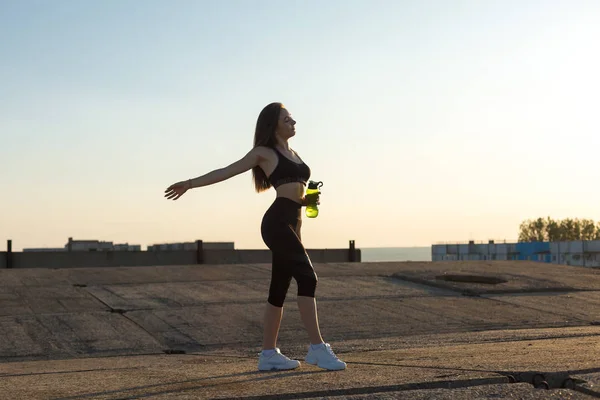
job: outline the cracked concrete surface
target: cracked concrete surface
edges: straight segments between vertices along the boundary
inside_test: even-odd
[[[262,317],[270,276],[269,265],[213,265],[113,268],[0,270],[0,391],[6,399],[107,399],[138,398],[169,399],[247,398],[282,399],[313,398],[386,399],[548,398],[579,399],[600,397],[600,270],[526,262],[340,263],[314,265],[319,277],[317,296],[322,335],[348,364],[346,371],[329,372],[303,363],[308,341],[295,304],[295,282],[289,289],[278,345],[284,353],[302,361],[301,367],[293,371],[263,373],[255,370],[262,337]],[[443,279],[447,275],[488,277],[481,283]]]

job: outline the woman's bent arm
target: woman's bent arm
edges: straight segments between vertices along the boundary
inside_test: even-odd
[[[198,177],[189,180],[190,188],[206,186],[220,182],[247,171],[259,164],[258,163],[260,158],[258,149],[254,148],[242,158],[235,162],[223,168],[220,168]]]

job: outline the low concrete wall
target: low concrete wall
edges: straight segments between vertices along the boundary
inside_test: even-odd
[[[66,252],[21,252],[13,253],[13,268],[65,268],[100,267],[135,266],[166,265],[175,265],[196,264],[196,251],[174,251],[156,252],[138,251],[134,252],[124,251],[106,251],[96,252],[78,251]]]
[[[175,250],[171,251],[112,251],[90,252],[78,251],[66,252],[12,252],[12,268],[73,268],[96,267],[142,266],[165,265],[189,265],[198,263],[198,256],[196,250]],[[229,250],[205,249],[201,252],[202,258],[199,263],[209,264],[232,264],[271,263],[271,255],[269,250]],[[313,263],[350,262],[350,249],[306,249]],[[6,268],[6,252],[2,252],[0,258],[0,268]],[[361,257],[360,249],[354,249],[354,261],[361,262]]]
[[[233,251],[225,250],[204,250],[204,263],[209,264],[239,264],[262,263],[271,263],[271,254],[269,250],[237,250]],[[313,263],[350,262],[350,249],[307,249],[308,255]],[[360,249],[355,249],[355,261],[360,262],[361,258],[360,253]]]

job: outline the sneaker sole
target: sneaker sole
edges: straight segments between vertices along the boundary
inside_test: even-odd
[[[333,371],[337,371],[346,369],[346,366],[342,367],[327,368],[327,367],[320,366],[317,364],[312,364],[318,366],[320,368],[327,370]]]
[[[339,370],[343,370],[346,369],[346,366],[333,368],[329,368],[318,365],[318,362],[313,360],[305,359],[305,363],[315,366],[316,366],[323,369],[335,371]]]
[[[274,367],[268,368],[264,368],[258,367],[258,370],[261,371],[265,372],[276,371],[280,371],[291,370],[296,369],[300,367],[300,365],[298,365],[291,367],[287,368],[283,368],[272,366]]]

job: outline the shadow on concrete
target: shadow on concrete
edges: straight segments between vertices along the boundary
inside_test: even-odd
[[[435,277],[436,280],[440,280],[452,282],[475,283],[495,285],[508,282],[506,279],[491,276],[475,275],[449,274],[445,274],[443,275],[439,275]]]
[[[323,370],[317,370],[313,371],[302,372],[268,371],[257,371],[220,375],[197,379],[170,382],[162,384],[137,386],[117,390],[89,393],[75,396],[63,397],[54,400],[71,400],[91,398],[98,396],[115,395],[140,390],[157,389],[166,386],[189,384],[218,379],[224,379],[248,376],[259,376],[255,378],[238,381],[236,383],[254,382],[298,376],[307,375],[312,375],[330,372]],[[206,384],[190,386],[183,388],[168,390],[154,391],[150,393],[125,395],[127,399],[141,398],[168,394],[179,393],[198,389],[223,385],[223,383],[217,383],[213,384]]]
[[[424,389],[454,389],[485,385],[494,384],[508,383],[507,377],[499,377],[497,378],[467,379],[468,380],[453,380],[429,382],[422,382],[394,385],[366,387],[317,391],[300,392],[283,394],[254,396],[223,398],[219,400],[236,400],[240,399],[247,400],[284,400],[340,396],[351,396],[390,392],[397,392]]]
[[[54,371],[46,372],[38,372],[15,374],[0,374],[0,378],[17,377],[27,376],[48,375],[70,374],[75,373],[82,373],[104,371],[115,371],[132,370],[136,370],[138,367],[123,367],[119,368],[100,368],[77,370]]]

